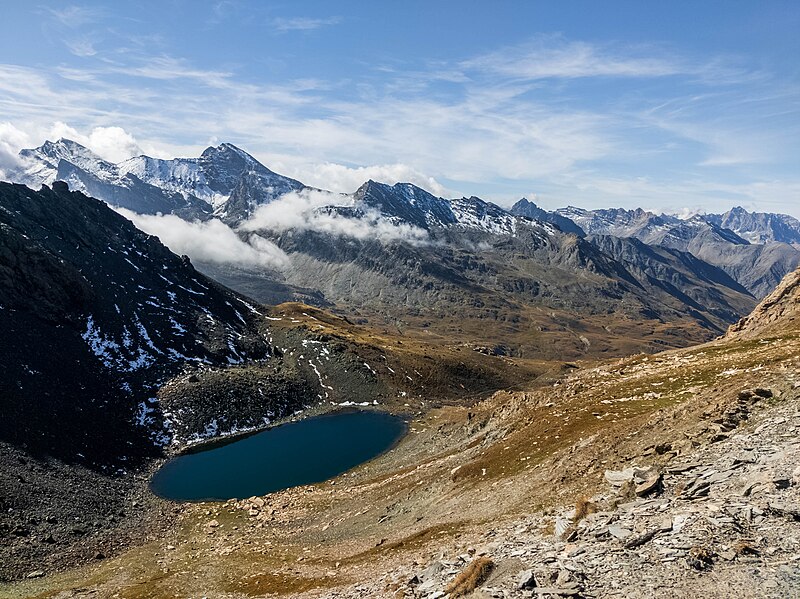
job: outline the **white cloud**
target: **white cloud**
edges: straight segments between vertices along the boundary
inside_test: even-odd
[[[19,150],[28,145],[30,139],[26,132],[19,129],[12,124],[7,122],[0,122],[0,180],[10,180],[12,177],[12,172],[21,166],[18,154]]]
[[[376,239],[382,242],[403,241],[414,244],[423,244],[429,241],[427,231],[411,225],[391,221],[375,210],[353,205],[352,201],[339,195],[321,191],[305,190],[298,192],[291,192],[268,204],[259,207],[248,221],[241,225],[240,231],[258,231],[265,230],[277,232],[289,230],[304,231],[308,230],[360,239]],[[360,216],[344,216],[336,212],[321,210],[324,206],[343,206],[360,209]]]
[[[323,27],[335,25],[341,22],[341,17],[335,16],[327,18],[308,18],[304,17],[284,18],[277,18],[273,19],[272,24],[276,31],[280,32],[299,31],[312,31]]]
[[[93,41],[84,37],[79,39],[67,40],[64,42],[72,54],[79,57],[89,57],[97,55],[97,50],[95,49]]]
[[[283,268],[288,264],[289,258],[282,250],[272,243],[256,234],[251,234],[243,240],[228,226],[216,219],[204,222],[188,222],[174,215],[143,215],[121,208],[114,208],[121,214],[130,220],[140,229],[159,238],[168,248],[177,254],[185,254],[195,261],[251,267]]]
[[[102,15],[102,10],[85,6],[71,5],[60,9],[46,8],[45,10],[56,22],[65,27],[72,28],[76,28],[86,24],[91,23],[99,19]]]
[[[114,126],[110,127],[95,127],[88,136],[88,147],[101,156],[113,162],[119,162],[142,153],[141,149],[133,136],[129,133],[120,127]]]
[[[544,36],[522,45],[507,47],[460,63],[462,69],[516,78],[534,80],[548,78],[560,78],[567,79],[587,77],[660,77],[696,71],[695,67],[682,64],[678,61],[657,56],[631,56],[629,52],[625,54],[618,54],[586,42],[570,42],[555,36]]]
[[[113,163],[119,162],[143,153],[134,137],[122,128],[117,126],[93,128],[87,136],[67,124],[59,121],[54,124],[50,130],[48,138],[52,139],[67,138],[82,144],[102,158]]]

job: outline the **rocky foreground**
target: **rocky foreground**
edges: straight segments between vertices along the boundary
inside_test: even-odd
[[[372,582],[324,595],[330,597],[409,597],[433,599],[461,594],[453,587],[480,562],[485,574],[474,581],[476,590],[460,589],[471,597],[515,598],[528,597],[649,597],[655,594],[672,597],[790,597],[800,588],[800,407],[797,380],[790,400],[776,407],[765,407],[752,425],[731,434],[725,431],[749,413],[752,405],[773,402],[771,390],[757,389],[740,392],[738,404],[719,424],[720,431],[713,442],[661,470],[641,460],[620,471],[606,471],[607,491],[578,501],[577,506],[522,518],[515,522],[486,531],[482,540],[460,552],[443,550],[432,561],[397,568]],[[656,454],[669,452],[672,448],[658,445],[653,450]]]

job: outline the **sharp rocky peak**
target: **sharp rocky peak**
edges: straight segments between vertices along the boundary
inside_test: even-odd
[[[36,156],[43,157],[56,161],[63,159],[68,160],[73,160],[78,157],[86,159],[87,158],[100,162],[105,162],[102,158],[88,148],[77,142],[66,138],[60,138],[55,141],[46,140],[41,146],[33,149],[26,149],[21,151],[20,155],[24,157],[32,157]]]
[[[201,157],[209,158],[226,157],[231,157],[235,156],[250,163],[257,163],[256,159],[245,151],[230,143],[224,142],[217,146],[211,146],[207,148],[202,152]]]

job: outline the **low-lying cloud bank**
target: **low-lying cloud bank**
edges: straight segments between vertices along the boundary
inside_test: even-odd
[[[314,231],[362,240],[373,239],[384,243],[401,241],[415,245],[428,244],[430,240],[425,230],[408,224],[396,222],[373,209],[360,208],[357,216],[345,215],[324,208],[331,206],[354,208],[352,198],[328,192],[305,190],[287,194],[276,200],[257,209],[252,217],[235,230],[218,219],[188,222],[175,215],[147,215],[116,207],[115,210],[130,220],[140,229],[149,234],[157,236],[169,249],[178,254],[185,254],[195,261],[249,267],[284,269],[290,265],[290,257],[275,244],[257,232]]]
[[[282,269],[288,265],[289,257],[273,243],[253,232],[243,239],[227,225],[217,219],[204,222],[188,222],[175,215],[147,215],[139,214],[123,208],[114,208],[121,214],[133,222],[138,228],[147,233],[158,237],[169,249],[178,254],[185,254],[195,261],[237,265],[244,267],[261,267]]]
[[[414,244],[423,244],[429,241],[427,231],[405,223],[398,223],[384,216],[377,210],[354,206],[351,199],[333,193],[315,190],[303,190],[299,192],[291,192],[268,204],[259,207],[247,221],[239,229],[243,231],[254,231],[267,230],[277,232],[289,230],[306,231],[314,231],[360,239],[376,239],[382,242],[402,241]],[[334,206],[360,209],[359,216],[344,215],[333,210],[323,210],[328,206]]]

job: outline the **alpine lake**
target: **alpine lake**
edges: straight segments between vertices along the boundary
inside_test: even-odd
[[[163,498],[178,501],[218,501],[262,495],[292,487],[322,482],[341,474],[391,449],[407,431],[407,423],[399,416],[377,411],[347,410],[300,420],[182,454],[168,461],[155,473],[150,483],[152,491]]]

